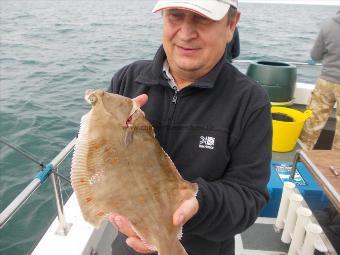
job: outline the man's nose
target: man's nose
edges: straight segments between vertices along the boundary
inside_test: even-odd
[[[197,37],[197,30],[195,22],[193,18],[194,17],[186,16],[181,25],[180,34],[181,39],[184,40],[188,40],[193,39]]]

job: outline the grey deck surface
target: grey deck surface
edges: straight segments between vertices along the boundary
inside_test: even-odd
[[[289,246],[281,242],[281,233],[276,233],[273,228],[273,224],[262,224],[256,223],[245,232],[241,236],[243,244],[243,248],[247,250],[256,250],[271,251],[284,252],[288,252]]]
[[[241,243],[236,251],[236,255],[249,255],[253,254],[255,255],[266,254],[271,255],[287,254],[289,246],[281,242],[281,238],[282,232],[278,233],[274,231],[273,225],[275,220],[274,218],[270,218],[268,223],[257,222],[244,232],[241,235],[240,239]],[[272,152],[272,161],[282,161],[293,162],[296,150],[301,148],[298,143],[297,143],[293,151],[282,153],[276,152]]]

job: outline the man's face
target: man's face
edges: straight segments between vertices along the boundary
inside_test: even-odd
[[[217,63],[223,55],[225,50],[226,44],[231,40],[236,24],[236,20],[228,23],[227,17],[225,17],[219,21],[214,21],[205,17],[186,10],[176,9],[169,9],[164,11],[163,16],[163,44],[170,67],[170,69],[173,74],[180,73],[189,73],[195,76],[196,79],[208,73]]]

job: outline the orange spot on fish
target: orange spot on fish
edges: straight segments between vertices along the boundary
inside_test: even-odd
[[[99,144],[95,144],[94,148],[95,146],[95,149],[99,149],[100,147],[100,145]]]
[[[96,215],[99,216],[103,216],[104,214],[104,212],[100,211],[99,212],[98,211]]]
[[[139,196],[138,199],[139,203],[144,204],[145,202],[145,198],[143,196]]]
[[[85,183],[87,181],[83,178],[81,178],[80,181],[80,183]]]
[[[92,200],[92,198],[90,197],[88,197],[85,199],[87,203],[91,202]]]

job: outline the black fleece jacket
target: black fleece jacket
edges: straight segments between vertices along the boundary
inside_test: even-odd
[[[170,87],[162,71],[165,54],[164,50],[161,46],[152,61],[138,61],[122,68],[113,77],[109,91],[132,98],[143,93],[148,94],[149,99],[147,103],[142,109],[155,129],[156,137],[175,164],[184,179],[198,183],[199,190],[197,197],[199,204],[199,212],[184,225],[182,242],[189,255],[225,255],[234,254],[234,235],[241,232],[254,223],[260,210],[266,204],[268,197],[266,185],[269,179],[271,154],[272,130],[270,107],[270,103],[266,93],[258,84],[241,73],[223,58],[217,64],[208,74],[187,87],[177,92]]]

